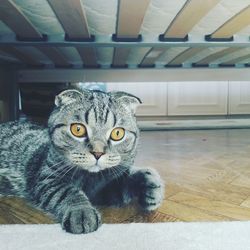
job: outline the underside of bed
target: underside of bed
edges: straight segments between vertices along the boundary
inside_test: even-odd
[[[70,69],[115,69],[119,68],[140,69],[193,68],[202,67],[213,68],[229,67],[244,68],[249,67],[250,59],[249,35],[250,29],[250,0],[211,0],[207,1],[197,0],[178,0],[174,1],[146,0],[111,0],[107,1],[99,0],[29,0],[25,1],[19,0],[0,0],[0,60],[3,65],[17,65],[19,69],[53,69],[57,68]]]

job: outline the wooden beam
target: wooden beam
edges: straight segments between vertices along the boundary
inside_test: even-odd
[[[69,67],[70,65],[70,64],[65,57],[57,48],[51,47],[46,47],[38,46],[36,48],[46,55],[55,65],[55,66],[60,67]]]
[[[164,38],[185,38],[186,36],[197,23],[221,0],[187,0],[183,7],[182,8],[171,23],[167,29],[164,34]]]
[[[160,48],[160,47],[158,48],[151,48],[145,55],[140,64],[140,66],[145,67],[153,66],[156,60],[164,53],[169,49],[164,48]]]
[[[168,65],[180,65],[184,62],[189,58],[202,51],[203,50],[207,49],[206,48],[198,47],[196,48],[189,48],[178,55],[167,64]]]
[[[18,6],[13,2],[10,0],[0,0],[0,20],[4,22],[19,38],[24,39],[41,39],[43,38],[42,34],[38,31],[28,19],[22,12]]]
[[[225,49],[224,49],[208,56],[202,59],[195,63],[195,65],[206,65],[222,57],[235,52],[243,48],[227,48]]]
[[[242,29],[246,26],[250,24],[250,5],[249,5],[241,11],[231,18],[225,23],[221,26],[215,31],[211,34],[211,38],[229,38]]]
[[[144,16],[148,7],[150,0],[119,0],[118,11],[118,15],[116,31],[117,38],[137,38],[143,21]]]
[[[42,66],[42,64],[30,55],[20,50],[22,49],[18,49],[14,47],[10,46],[4,46],[6,47],[1,47],[0,50],[16,58],[22,62],[23,63],[34,66]]]
[[[126,65],[127,59],[130,52],[131,48],[114,48],[113,60],[112,64],[114,65],[112,66],[121,67],[125,67]]]
[[[170,82],[175,81],[179,82],[200,81],[249,81],[250,77],[250,72],[249,68],[174,68],[166,68],[162,69],[83,69],[54,69],[32,70],[23,70],[19,71],[19,76],[18,78],[19,82],[77,82],[83,80],[87,82],[136,82],[140,83],[155,82],[157,88],[157,82]]]
[[[61,1],[55,0],[48,0],[49,3],[62,26],[64,30],[70,39],[85,39],[90,38],[90,33],[89,33],[87,20],[84,9],[80,0],[59,0]]]

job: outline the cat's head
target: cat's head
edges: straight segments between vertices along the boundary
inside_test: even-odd
[[[106,93],[99,91],[94,91],[86,90],[82,91],[74,90],[66,90],[56,96],[55,103],[56,106],[50,117],[48,122],[50,134],[54,147],[63,154],[70,163],[89,172],[98,172],[105,169],[111,168],[118,165],[122,165],[126,166],[133,163],[134,159],[139,132],[137,125],[136,126],[135,112],[137,105],[141,102],[139,98],[124,92],[112,92]]]

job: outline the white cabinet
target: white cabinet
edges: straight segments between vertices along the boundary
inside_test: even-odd
[[[210,81],[204,82],[173,82],[159,83],[147,82],[125,83],[107,83],[107,87],[108,91],[116,90],[128,92],[137,96],[143,101],[143,104],[138,107],[137,114],[139,116],[177,116],[200,115],[221,115],[250,114],[250,81],[234,82],[222,81],[218,82]]]
[[[168,82],[168,114],[173,116],[178,115],[223,115],[227,114],[227,108],[228,86],[228,82]]]
[[[229,82],[229,114],[250,114],[250,82]]]
[[[137,116],[166,116],[167,114],[167,83],[154,83],[150,82],[144,83],[136,82],[138,83],[124,83],[118,82],[120,83],[107,83],[107,90],[110,91],[116,90],[119,91],[124,91],[132,94],[138,97],[142,100],[143,104],[138,107],[137,112]]]

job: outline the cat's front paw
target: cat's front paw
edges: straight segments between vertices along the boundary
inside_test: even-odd
[[[101,224],[101,217],[98,211],[94,208],[90,206],[71,206],[66,212],[63,217],[62,224],[63,229],[64,229],[68,232],[76,234],[80,234],[82,233],[84,234],[96,231]]]
[[[138,171],[140,171],[141,178],[139,194],[138,201],[141,207],[146,211],[152,211],[158,208],[160,205],[164,197],[164,185],[158,173],[153,169],[143,169]]]

